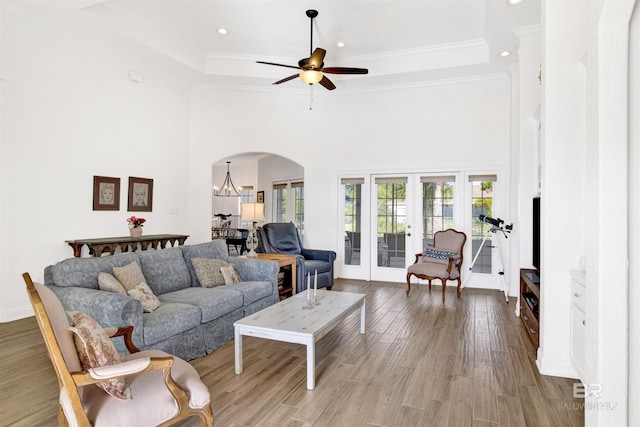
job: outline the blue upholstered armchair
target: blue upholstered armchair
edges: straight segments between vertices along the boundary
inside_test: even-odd
[[[317,284],[318,288],[324,287],[330,290],[333,284],[333,264],[337,254],[333,251],[314,249],[306,249],[302,246],[302,242],[293,223],[266,223],[259,230],[259,245],[256,252],[287,254],[297,256],[296,268],[297,270],[296,287],[296,292],[303,292],[306,288],[306,281],[307,273],[311,274],[311,282],[313,285],[313,276],[317,270]]]

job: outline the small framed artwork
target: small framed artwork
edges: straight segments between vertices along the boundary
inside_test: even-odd
[[[153,179],[140,178],[136,177],[129,177],[128,200],[128,211],[143,212],[152,212],[153,188]]]
[[[119,203],[120,201],[120,178],[97,176],[93,176],[93,210],[114,210],[116,211],[120,209]]]
[[[258,191],[257,194],[257,203],[264,203],[264,191]]]

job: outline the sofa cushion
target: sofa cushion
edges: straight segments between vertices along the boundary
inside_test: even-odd
[[[186,245],[181,247],[182,252],[184,259],[191,274],[191,286],[197,287],[201,286],[193,266],[192,260],[193,258],[226,259],[228,258],[228,248],[224,239],[216,239],[209,242],[193,245]]]
[[[224,279],[226,285],[232,284],[236,284],[242,282],[242,280],[236,269],[235,265],[230,264],[225,266],[220,267],[220,271]]]
[[[180,247],[175,247],[160,250],[146,251],[139,253],[140,264],[147,283],[156,296],[191,286],[191,276],[184,259]]]
[[[267,281],[248,281],[235,284],[223,286],[221,289],[228,288],[242,293],[244,306],[246,306],[254,302],[267,297],[273,293],[274,289],[272,283]]]
[[[127,294],[131,296],[140,302],[143,308],[143,312],[152,312],[158,308],[161,303],[148,286],[148,285],[143,282],[128,291]]]
[[[193,305],[185,304],[169,303],[163,300],[162,303],[153,313],[143,313],[143,338],[145,346],[149,346],[200,325],[201,313],[200,309]]]
[[[162,304],[169,303],[176,303],[189,304],[198,307],[201,312],[201,322],[205,323],[238,309],[243,306],[243,293],[233,288],[222,286],[212,288],[192,287],[160,295],[159,298]]]
[[[61,261],[54,265],[52,265],[50,270],[54,283],[59,286],[66,287],[70,286],[99,289],[98,280],[98,273],[103,272],[112,273],[113,267],[117,267],[126,265],[138,259],[137,253],[125,253],[110,256],[85,258],[72,258]]]
[[[104,272],[100,272],[98,275],[98,279],[99,289],[105,291],[119,293],[126,295],[127,291],[117,279],[111,274]]]
[[[71,318],[73,322],[73,326],[68,329],[74,333],[74,339],[80,360],[85,371],[94,368],[119,364],[123,362],[124,358],[118,352],[110,338],[99,324],[90,316],[85,313],[77,311],[69,311],[68,314]],[[96,385],[112,396],[124,400],[131,399],[131,393],[128,385],[124,377],[120,377],[98,383]]]
[[[198,281],[202,287],[212,287],[226,284],[225,283],[225,279],[221,271],[221,267],[230,265],[225,260],[219,259],[197,258],[193,258],[191,259]]]
[[[127,292],[142,283],[147,283],[140,267],[136,261],[135,261],[127,265],[120,267],[113,267],[113,274],[118,281],[120,282]]]

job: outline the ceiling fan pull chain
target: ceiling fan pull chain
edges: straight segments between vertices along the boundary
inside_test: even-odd
[[[312,110],[313,98],[313,85],[309,85],[310,91],[310,97],[309,110]]]

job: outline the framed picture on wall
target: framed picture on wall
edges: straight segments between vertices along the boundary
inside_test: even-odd
[[[153,179],[140,178],[136,177],[129,177],[128,200],[128,211],[141,212],[152,212],[153,188]]]
[[[264,203],[264,191],[258,191],[257,194],[257,203]]]
[[[97,176],[93,176],[93,210],[114,210],[116,211],[120,209],[119,203],[120,201],[120,178]]]

